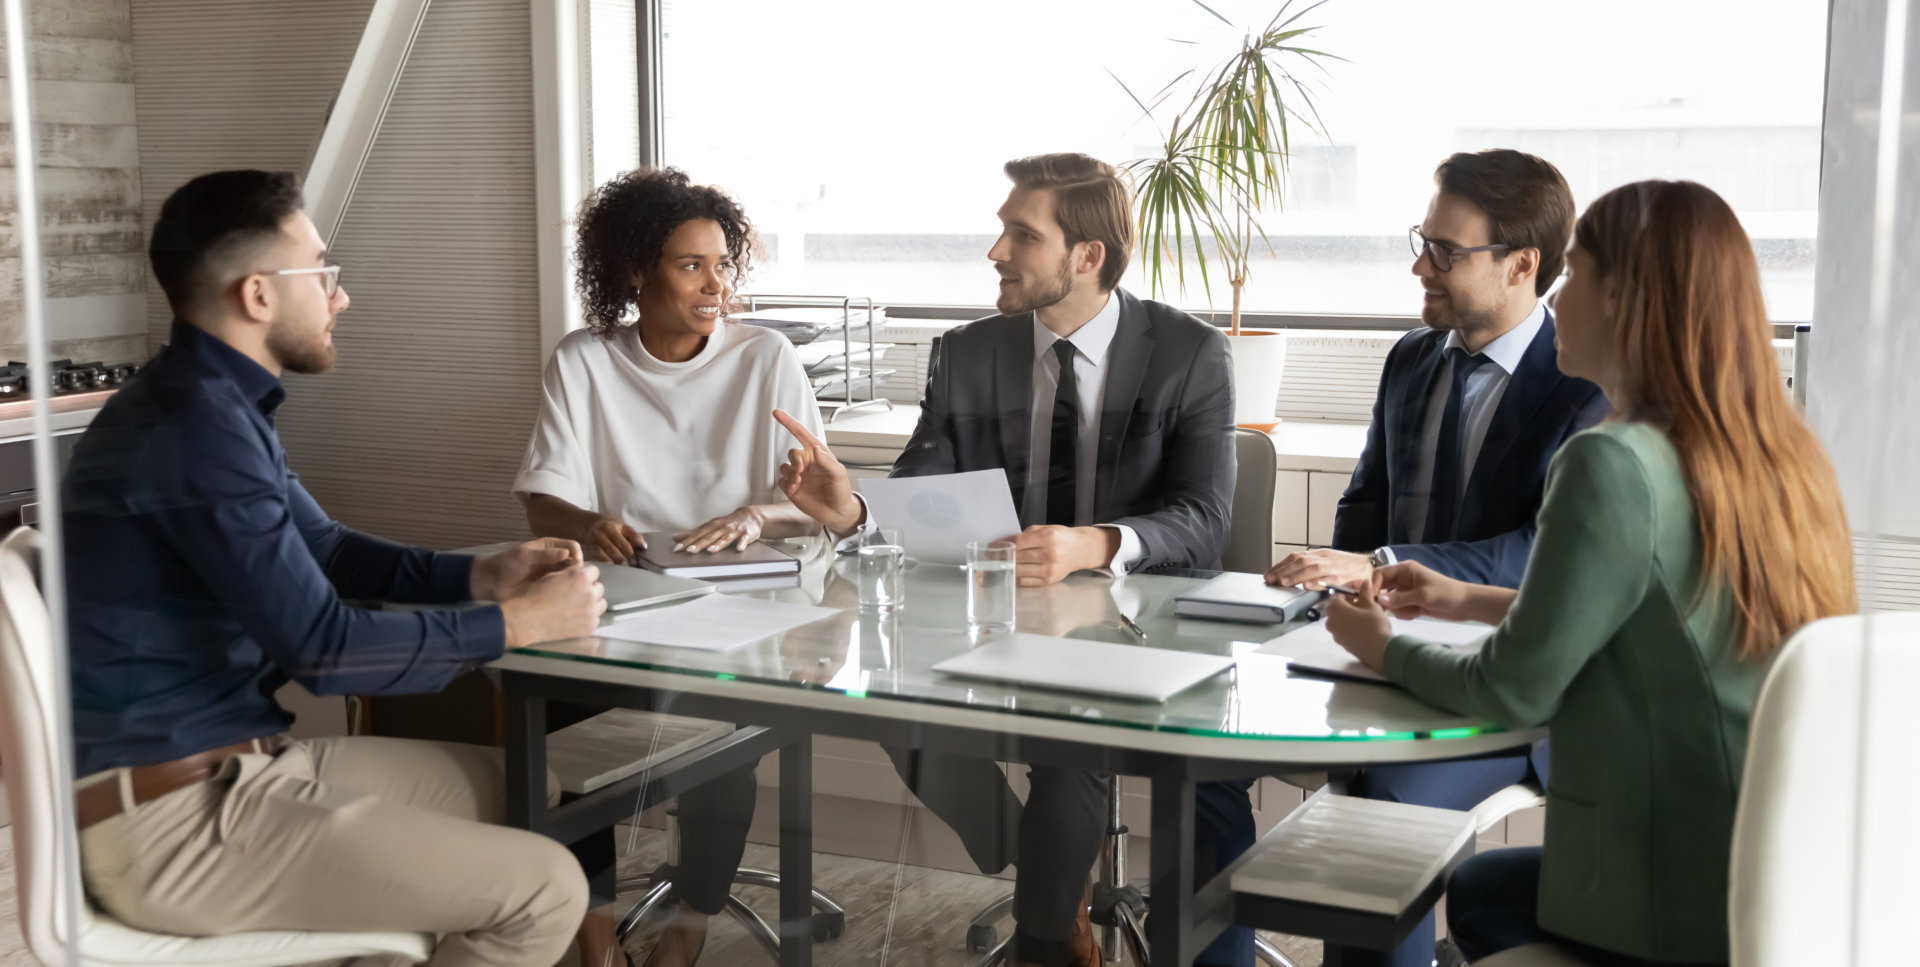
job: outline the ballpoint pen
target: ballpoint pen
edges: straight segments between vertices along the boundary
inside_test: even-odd
[[[1119,613],[1119,618],[1124,626],[1143,641],[1146,641],[1148,637],[1144,631],[1134,620],[1123,613]]]

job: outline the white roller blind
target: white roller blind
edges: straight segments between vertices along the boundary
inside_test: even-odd
[[[145,228],[149,231],[165,198],[192,177],[215,170],[245,168],[303,171],[321,132],[329,106],[349,66],[374,0],[303,0],[297,3],[261,3],[256,0],[131,0],[135,112],[140,119],[138,148]],[[148,336],[153,349],[164,341],[171,316],[158,285],[147,286]]]
[[[397,540],[446,548],[525,535],[524,514],[508,492],[538,405],[541,360],[538,322],[531,49],[528,6],[520,0],[442,0],[431,5],[332,247],[353,303],[334,332],[340,360],[336,373],[291,379],[280,428],[294,466],[325,508],[350,525]]]

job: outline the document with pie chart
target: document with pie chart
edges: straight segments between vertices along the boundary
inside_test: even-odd
[[[907,557],[923,563],[965,564],[967,543],[1013,538],[1021,530],[1004,469],[997,469],[942,475],[857,480],[857,484],[875,524],[900,527]]]

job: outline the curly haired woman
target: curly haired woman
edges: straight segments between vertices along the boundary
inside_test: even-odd
[[[746,546],[763,537],[798,536],[818,527],[786,501],[776,485],[786,438],[768,412],[783,409],[820,434],[819,412],[802,365],[787,339],[772,330],[725,323],[728,303],[749,269],[754,231],[739,205],[717,188],[691,184],[685,173],[668,168],[636,170],[610,180],[585,201],[578,218],[577,281],[589,326],[563,337],[544,370],[542,409],[513,491],[524,505],[534,534],[577,540],[590,558],[626,564],[639,554],[647,532],[673,532],[675,543],[704,552]],[[713,780],[680,796],[680,860],[674,879],[679,908],[648,961],[655,967],[693,964],[705,942],[707,918],[722,910],[742,854],[756,796],[749,767]]]

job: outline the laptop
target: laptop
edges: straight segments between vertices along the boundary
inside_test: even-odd
[[[715,586],[708,582],[659,574],[639,568],[609,563],[596,563],[604,590],[609,612],[617,612],[692,598],[715,591]]]
[[[951,675],[1160,703],[1236,666],[1234,657],[1141,646],[1017,633],[932,665],[933,670]]]

